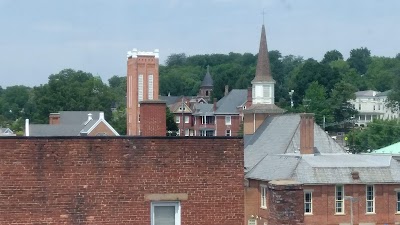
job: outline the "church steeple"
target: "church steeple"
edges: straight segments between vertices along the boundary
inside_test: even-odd
[[[253,78],[253,82],[261,82],[266,81],[271,82],[275,82],[272,77],[270,68],[270,64],[267,45],[265,27],[263,23],[262,28],[260,43],[258,57],[256,71],[256,75],[254,79]]]
[[[265,27],[266,26],[262,25],[261,39],[259,49],[258,58],[255,77],[252,82],[252,104],[274,104],[274,86],[275,82],[271,74],[267,45]]]
[[[198,97],[201,97],[208,101],[210,100],[211,95],[213,91],[213,80],[209,70],[209,66],[207,64],[207,71],[201,84],[200,89],[198,95]]]

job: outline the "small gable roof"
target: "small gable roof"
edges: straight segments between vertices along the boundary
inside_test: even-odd
[[[217,108],[215,112],[213,113],[218,114],[239,114],[239,112],[238,108],[244,104],[247,100],[247,89],[232,89],[229,93],[229,94],[225,96],[217,102]]]

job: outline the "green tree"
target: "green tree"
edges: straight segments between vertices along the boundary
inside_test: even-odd
[[[350,56],[347,60],[350,66],[350,67],[356,69],[357,72],[362,75],[366,73],[368,68],[368,66],[371,62],[371,55],[370,50],[364,47],[356,49],[352,49],[350,52]]]
[[[334,61],[341,60],[343,60],[343,55],[337,50],[333,50],[326,52],[323,59],[322,59],[321,63],[326,64],[328,64]]]
[[[334,87],[334,88],[331,93],[330,98],[330,106],[332,110],[335,123],[336,122],[340,122],[354,118],[357,114],[357,110],[355,110],[353,106],[348,100],[355,99],[355,93],[357,90],[354,86],[350,84],[343,81],[339,81]]]
[[[167,57],[166,64],[166,65],[171,67],[174,66],[181,66],[185,65],[187,58],[185,53],[180,53],[176,54],[171,54],[171,55]]]
[[[172,114],[168,107],[166,107],[166,125],[167,131],[171,131],[175,132],[178,131],[178,127],[175,121],[175,118],[173,112]]]
[[[323,123],[323,118],[325,115],[326,121],[327,122],[332,122],[332,113],[330,110],[329,104],[325,87],[321,85],[316,81],[313,81],[309,86],[305,93],[305,97],[304,98],[303,103],[300,107],[300,111],[305,112],[311,112],[315,114],[315,119],[316,123],[322,125]]]

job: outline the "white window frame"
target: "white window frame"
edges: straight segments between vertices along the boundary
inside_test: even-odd
[[[312,200],[312,191],[310,190],[304,190],[304,214],[307,215],[311,215],[313,213]],[[308,212],[306,212],[306,205],[308,204],[310,205],[309,209],[310,207],[310,211]],[[310,201],[307,201],[306,195],[310,194],[308,195],[310,195]]]
[[[257,225],[257,220],[253,218],[250,218],[248,221],[248,225]]]
[[[148,75],[148,98],[149,100],[153,100],[153,94],[154,96],[153,92],[154,92],[153,84],[154,86],[153,82],[154,84],[153,74],[149,74],[151,75]]]
[[[190,120],[190,117],[189,116],[185,116],[184,122],[188,124]]]
[[[178,123],[179,125],[180,121],[180,116],[175,116],[175,123]]]
[[[157,206],[168,206],[166,207],[174,206],[175,208],[175,225],[181,225],[181,209],[180,202],[170,201],[159,201],[155,202],[152,202],[151,205],[151,225],[157,225],[155,224],[154,213],[154,207]]]
[[[231,125],[232,123],[232,117],[230,116],[225,116],[225,125]]]
[[[139,103],[141,101],[143,101],[143,74],[139,74],[138,79],[138,99]]]
[[[396,191],[396,213],[399,214],[400,212],[400,190],[398,191]]]
[[[230,130],[226,130],[225,132],[225,136],[232,136],[232,131]]]
[[[335,214],[343,214],[345,213],[344,196],[345,196],[344,191],[344,185],[336,185],[335,188]],[[338,192],[339,194],[338,188],[341,187],[341,194],[339,197]],[[338,207],[339,203],[341,206],[342,207]]]
[[[374,185],[366,185],[366,191],[365,195],[366,199],[366,212],[367,214],[371,213],[375,213],[375,189]],[[372,188],[372,193],[367,189]],[[372,205],[372,207],[370,206],[369,205],[370,202]],[[370,193],[372,194],[372,200],[371,198]]]
[[[267,186],[265,185],[260,185],[260,208],[266,209],[267,207]]]
[[[185,129],[185,136],[189,136],[190,132],[189,129]]]

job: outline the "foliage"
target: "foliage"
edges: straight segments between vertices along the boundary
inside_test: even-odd
[[[310,85],[306,91],[305,95],[304,100],[308,101],[307,103],[300,106],[300,111],[305,112],[311,112],[315,114],[315,119],[316,123],[322,125],[323,121],[323,117],[325,116],[327,122],[331,122],[332,120],[331,116],[332,114],[330,110],[329,104],[325,87],[321,85],[316,81],[315,81],[310,84]]]
[[[174,132],[178,131],[178,127],[175,121],[175,118],[173,112],[172,114],[168,107],[166,107],[166,123],[167,131],[176,131]]]
[[[364,47],[360,48],[351,50],[349,59],[347,60],[351,68],[354,68],[359,74],[363,75],[367,72],[368,66],[371,62],[371,51]]]
[[[343,55],[337,50],[333,50],[326,52],[323,59],[322,59],[321,63],[326,64],[328,64],[334,61],[341,60],[343,60]]]
[[[372,122],[368,123],[368,127],[361,129],[356,129],[350,132],[347,136],[347,143],[350,149],[353,153],[368,152],[396,143],[400,141],[400,125],[398,120],[385,120],[377,119]]]

